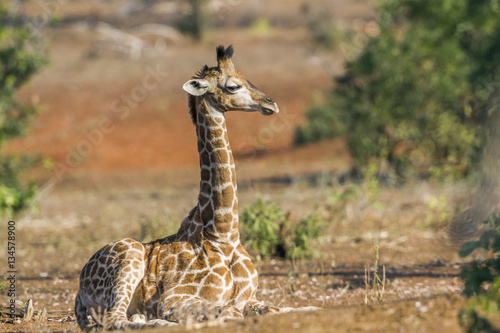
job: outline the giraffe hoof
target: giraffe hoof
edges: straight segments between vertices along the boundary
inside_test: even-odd
[[[156,327],[163,326],[161,327],[170,326],[178,326],[178,324],[174,322],[166,321],[168,320],[158,319],[155,319],[147,321],[146,325],[149,327]]]
[[[143,314],[135,314],[130,317],[130,321],[134,323],[140,323],[145,324],[146,322],[146,316]]]
[[[97,324],[92,324],[85,327],[84,330],[86,332],[97,332],[102,331],[104,327],[102,325],[95,323]]]

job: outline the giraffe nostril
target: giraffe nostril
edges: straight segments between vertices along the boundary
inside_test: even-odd
[[[270,103],[274,104],[275,102],[271,97],[267,96],[263,99],[268,103]]]

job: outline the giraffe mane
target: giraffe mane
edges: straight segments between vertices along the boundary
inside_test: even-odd
[[[196,124],[197,120],[196,105],[196,96],[194,96],[190,94],[189,93],[187,98],[188,100],[188,112],[191,118],[193,124]]]
[[[188,112],[191,118],[193,124],[196,124],[197,120],[196,105],[196,96],[194,96],[188,93],[187,95],[188,107]],[[210,68],[206,65],[204,65],[201,69],[196,72],[195,75],[190,78],[193,79],[201,79],[205,78],[209,70],[213,69],[215,68]]]

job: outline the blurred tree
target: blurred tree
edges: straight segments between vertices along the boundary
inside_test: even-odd
[[[191,34],[195,40],[201,40],[206,29],[208,24],[208,19],[205,7],[206,0],[188,0],[190,7],[190,11],[181,17],[177,23],[178,27],[181,32]]]
[[[40,51],[36,41],[29,29],[22,27],[16,27],[12,24],[13,19],[4,3],[0,1],[0,137],[0,148],[10,139],[22,135],[28,124],[31,117],[37,112],[34,105],[21,102],[16,96],[18,89],[47,61],[44,52]],[[29,164],[30,159],[24,156],[7,156],[0,151],[0,216],[9,216],[25,207],[34,196],[36,191],[34,183],[23,185],[20,179],[20,171]]]
[[[346,63],[346,74],[336,79],[336,86],[326,97],[326,102],[313,107],[305,114],[309,122],[296,130],[296,140],[298,144],[340,135],[344,136],[359,168],[374,162],[387,161],[390,174],[397,175],[401,178],[434,176],[440,178],[454,178],[461,177],[468,173],[479,159],[480,152],[486,141],[486,134],[491,119],[500,119],[494,115],[499,113],[500,79],[500,0],[444,0],[440,1],[424,0],[391,0],[382,3],[378,9],[378,35],[367,39],[356,58]]]

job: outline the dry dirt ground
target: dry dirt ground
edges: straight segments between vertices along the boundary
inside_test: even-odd
[[[259,198],[276,201],[294,224],[307,213],[318,210],[329,223],[318,246],[322,255],[315,259],[294,262],[277,258],[255,261],[261,277],[258,298],[275,305],[297,307],[309,305],[321,307],[320,311],[250,318],[213,327],[200,327],[199,332],[459,332],[457,316],[464,303],[460,270],[464,264],[456,254],[459,245],[448,237],[446,226],[453,214],[453,206],[468,190],[458,185],[445,186],[419,183],[397,189],[356,185],[357,195],[339,203],[335,198],[350,185],[336,182],[351,166],[351,160],[341,139],[303,147],[293,147],[293,130],[304,120],[303,113],[308,104],[332,84],[331,75],[341,73],[346,55],[342,46],[358,47],[373,16],[369,1],[310,1],[314,10],[331,10],[339,26],[356,30],[357,39],[330,51],[319,48],[310,38],[303,2],[297,0],[261,1],[211,1],[214,27],[203,42],[150,40],[141,58],[132,59],[114,54],[89,54],[99,37],[93,26],[99,21],[108,22],[127,32],[151,18],[165,17],[166,24],[185,5],[174,1],[137,12],[132,1],[78,1],[52,1],[49,12],[62,18],[63,24],[47,30],[51,62],[22,92],[22,96],[40,104],[42,111],[36,118],[27,137],[14,142],[7,147],[8,151],[42,154],[45,167],[31,171],[27,176],[37,178],[42,189],[37,207],[16,221],[17,308],[32,298],[35,311],[48,310],[48,321],[8,323],[3,313],[0,332],[58,332],[78,330],[72,313],[80,269],[95,251],[112,240],[128,236],[144,241],[174,233],[179,222],[196,201],[198,175],[195,133],[186,111],[182,84],[202,65],[215,63],[214,47],[219,44],[233,44],[235,48],[234,64],[254,83],[279,102],[281,113],[275,117],[263,117],[256,114],[228,114],[228,129],[237,165],[241,206],[252,204]],[[33,15],[40,12],[40,1],[25,1],[20,11]],[[144,89],[144,79],[153,75],[157,81],[153,88]],[[109,132],[95,132],[104,120],[113,126]],[[5,286],[0,293],[2,305],[9,301]],[[382,282],[373,285],[375,263]],[[270,26],[253,24],[260,17],[266,17]],[[179,327],[168,331],[179,332],[195,327]],[[1,268],[7,267],[6,257],[0,257]],[[0,238],[3,245],[7,234],[2,231]]]
[[[275,305],[296,307],[313,305],[324,309],[317,312],[285,314],[225,323],[222,327],[203,327],[201,332],[319,332],[346,331],[450,332],[459,330],[457,316],[464,303],[461,293],[463,285],[459,275],[463,262],[457,256],[457,248],[438,224],[441,215],[448,213],[444,207],[432,208],[430,203],[441,196],[452,197],[464,192],[456,187],[444,188],[422,184],[402,189],[382,189],[375,195],[377,208],[366,204],[366,197],[349,200],[343,207],[333,207],[328,202],[340,185],[315,185],[303,180],[295,180],[291,185],[249,180],[241,182],[241,205],[251,204],[259,197],[270,198],[290,214],[290,218],[294,223],[317,205],[330,225],[325,228],[322,240],[317,246],[322,255],[315,259],[294,262],[277,258],[255,261],[260,275],[258,298]],[[174,232],[179,221],[195,200],[196,184],[175,185],[154,174],[133,177],[129,175],[110,183],[101,177],[75,179],[47,194],[40,203],[40,212],[18,221],[17,260],[19,267],[16,289],[19,309],[29,299],[33,299],[35,311],[46,308],[49,313],[49,321],[11,324],[0,324],[0,331],[27,332],[77,331],[72,309],[78,286],[78,274],[82,266],[97,249],[112,239],[131,237],[145,241]],[[373,287],[374,267],[377,260],[373,245],[379,246],[378,273],[383,282]],[[131,187],[117,184],[125,184],[127,180],[138,185]],[[188,328],[171,329],[177,333]]]

